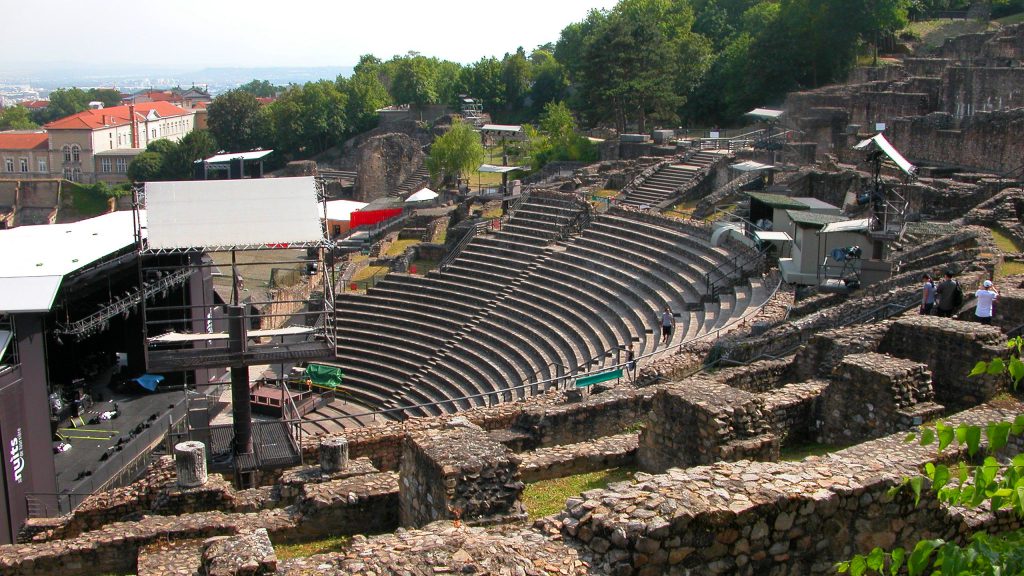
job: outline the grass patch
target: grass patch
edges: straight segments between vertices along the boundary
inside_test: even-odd
[[[1006,234],[1001,230],[997,228],[989,228],[996,246],[1003,252],[1011,254],[1021,252],[1023,248],[1012,237]]]
[[[722,219],[726,217],[728,213],[734,213],[737,209],[737,204],[728,204],[730,205],[720,206],[717,207],[718,211],[714,212],[704,219],[709,222],[714,222]]]
[[[302,558],[311,556],[316,554],[320,554],[344,551],[349,545],[351,538],[347,536],[330,536],[323,539],[300,543],[286,544],[274,544],[274,552],[278,560],[286,560],[294,558]]]
[[[416,274],[420,275],[424,275],[428,272],[437,269],[440,261],[422,259],[412,262],[411,266],[415,266]]]
[[[354,274],[351,280],[353,282],[359,282],[367,280],[376,275],[381,275],[386,274],[389,268],[385,266],[367,266]]]
[[[1014,261],[1005,261],[997,269],[996,278],[1000,278],[1017,275],[1024,274],[1024,262]]]
[[[406,249],[419,244],[421,240],[415,239],[406,239],[404,240],[397,240],[391,243],[386,252],[386,256],[398,256],[404,253]]]
[[[966,34],[981,32],[998,25],[974,20],[960,19],[935,19],[915,22],[911,23],[903,30],[921,39],[921,44],[928,49],[934,49],[939,47],[949,38]]]
[[[487,219],[500,218],[503,214],[502,205],[501,201],[491,201],[486,204],[481,214],[481,217]]]
[[[810,456],[822,456],[846,448],[842,446],[814,443],[782,447],[780,451],[780,461],[800,461]]]
[[[662,213],[668,216],[686,219],[691,219],[694,212],[699,201],[699,199],[694,199],[681,202],[673,205],[665,209]]]
[[[612,189],[602,189],[593,193],[594,196],[606,198],[613,198],[617,196],[621,191]]]
[[[527,485],[523,493],[522,500],[527,509],[531,520],[557,513],[563,509],[567,499],[580,493],[588,490],[606,487],[609,483],[632,480],[635,469],[624,467],[554,479],[535,482]]]
[[[1024,12],[1020,12],[1022,13],[1013,14],[996,20],[996,22],[1000,24],[1005,26],[1017,24],[1024,23]]]

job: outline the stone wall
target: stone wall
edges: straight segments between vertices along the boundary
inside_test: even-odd
[[[410,435],[404,443],[399,479],[400,485],[399,511],[401,524],[407,527],[419,527],[441,519],[461,520],[476,523],[506,522],[525,518],[525,513],[519,498],[524,486],[518,470],[519,458],[506,448],[473,428],[459,427],[446,430],[433,430]]]
[[[685,467],[725,460],[730,461],[748,458],[772,460],[777,459],[779,446],[777,437],[770,433],[769,419],[765,415],[762,400],[756,395],[733,388],[705,377],[695,377],[682,382],[672,383],[661,388],[655,396],[647,424],[641,433],[637,461],[642,470],[660,472],[672,467]]]
[[[409,136],[399,133],[391,133],[371,137],[358,147],[358,170],[354,187],[353,200],[368,202],[397,192],[397,188],[419,168],[426,158],[418,142]]]
[[[942,407],[930,402],[934,397],[931,385],[931,374],[925,365],[912,361],[874,353],[846,355],[836,370],[836,376],[823,393],[821,399],[819,442],[832,445],[847,445],[909,429],[925,420],[924,414],[938,415]]]
[[[919,539],[938,537],[956,541],[972,530],[1020,525],[1010,513],[992,514],[942,508],[927,494],[917,506],[909,489],[890,494],[906,475],[916,474],[924,464],[938,458],[934,447],[905,442],[901,433],[828,455],[799,462],[722,462],[654,476],[638,473],[636,483],[620,483],[567,500],[564,512],[544,522],[547,528],[558,531],[581,552],[596,573],[627,575],[686,574],[834,574],[834,563],[879,546],[889,550],[896,545],[911,548]],[[1017,404],[1004,408],[981,407],[949,419],[980,424],[1000,420],[1011,420],[1024,406]]]
[[[955,165],[998,173],[1007,172],[1016,168],[1024,152],[1024,109],[997,112],[978,112],[957,122],[951,113],[937,112],[924,116],[895,119],[887,130],[887,136],[896,148],[914,161],[932,163],[940,165]]]
[[[634,465],[638,446],[638,433],[634,432],[609,436],[586,442],[542,448],[523,455],[519,468],[523,482],[530,483],[542,480],[562,477]]]
[[[745,366],[720,370],[714,374],[715,379],[728,385],[745,391],[758,393],[767,391],[781,387],[787,379],[791,370],[791,362],[787,360],[767,360],[753,363]]]
[[[760,395],[764,405],[764,412],[768,415],[772,432],[778,438],[780,446],[797,445],[816,441],[816,435],[820,396],[830,382],[822,380],[811,380],[804,382],[788,384]]]
[[[968,406],[987,401],[1001,389],[1001,380],[991,376],[967,377],[979,360],[989,360],[1006,355],[1005,337],[998,327],[932,316],[909,316],[893,322],[888,333],[880,344],[878,351],[926,364],[933,374],[933,384],[936,400],[943,404],[954,406]]]
[[[876,351],[889,329],[888,321],[871,325],[861,325],[824,331],[813,336],[808,343],[797,352],[793,364],[797,379],[805,380],[830,376],[846,355]]]

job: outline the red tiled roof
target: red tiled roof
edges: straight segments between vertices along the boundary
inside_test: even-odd
[[[98,129],[107,126],[117,126],[127,124],[130,118],[128,105],[97,109],[91,109],[45,124],[44,129]],[[158,116],[164,118],[174,116],[187,115],[191,113],[168,102],[156,101],[136,104],[135,109],[138,121],[143,121],[151,111],[155,111]]]
[[[256,99],[261,105],[265,105],[270,104],[276,101],[278,99],[275,97],[257,97]]]
[[[30,101],[26,101],[19,103],[27,108],[32,109],[37,109],[46,108],[49,104],[49,100],[34,100]]]
[[[48,148],[48,135],[44,132],[0,132],[0,150],[17,150],[40,149],[44,150]]]

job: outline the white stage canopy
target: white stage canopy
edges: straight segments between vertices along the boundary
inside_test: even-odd
[[[426,187],[409,196],[404,202],[416,202],[434,200],[440,195]]]
[[[217,163],[240,159],[243,160],[255,160],[263,158],[272,153],[274,150],[259,150],[255,151],[218,154],[202,160],[198,160],[195,162]]]
[[[165,182],[146,182],[146,205],[148,216],[148,250],[164,250],[198,248],[225,248],[267,245],[271,246],[321,242],[324,236],[320,221],[321,206],[318,202],[314,177],[279,178]]]
[[[119,211],[69,224],[36,225],[22,226],[0,231],[0,291],[0,312],[48,312],[65,276],[135,244],[135,229],[132,211]],[[140,212],[141,217],[145,218],[145,212]]]
[[[525,170],[525,168],[516,166],[502,166],[487,164],[482,164],[477,170],[477,172],[484,173],[498,173],[502,174],[520,170]]]
[[[909,176],[913,176],[916,172],[917,168],[910,162],[899,152],[892,145],[885,137],[884,135],[880,133],[870,139],[864,140],[853,147],[857,150],[865,150],[872,146],[876,147],[880,150],[891,160],[896,164],[899,169]]]
[[[871,218],[851,220],[830,223],[823,227],[819,233],[824,234],[842,232],[861,232],[869,230],[871,226]]]

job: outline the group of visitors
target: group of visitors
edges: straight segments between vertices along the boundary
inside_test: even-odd
[[[922,304],[920,310],[921,315],[935,314],[942,317],[950,317],[963,306],[964,296],[963,289],[959,282],[954,279],[952,272],[946,272],[944,280],[936,285],[928,273],[923,275]],[[999,295],[998,290],[991,280],[985,280],[982,285],[974,294],[976,299],[975,312],[975,317],[978,322],[984,324],[991,324],[993,313],[993,305]]]

